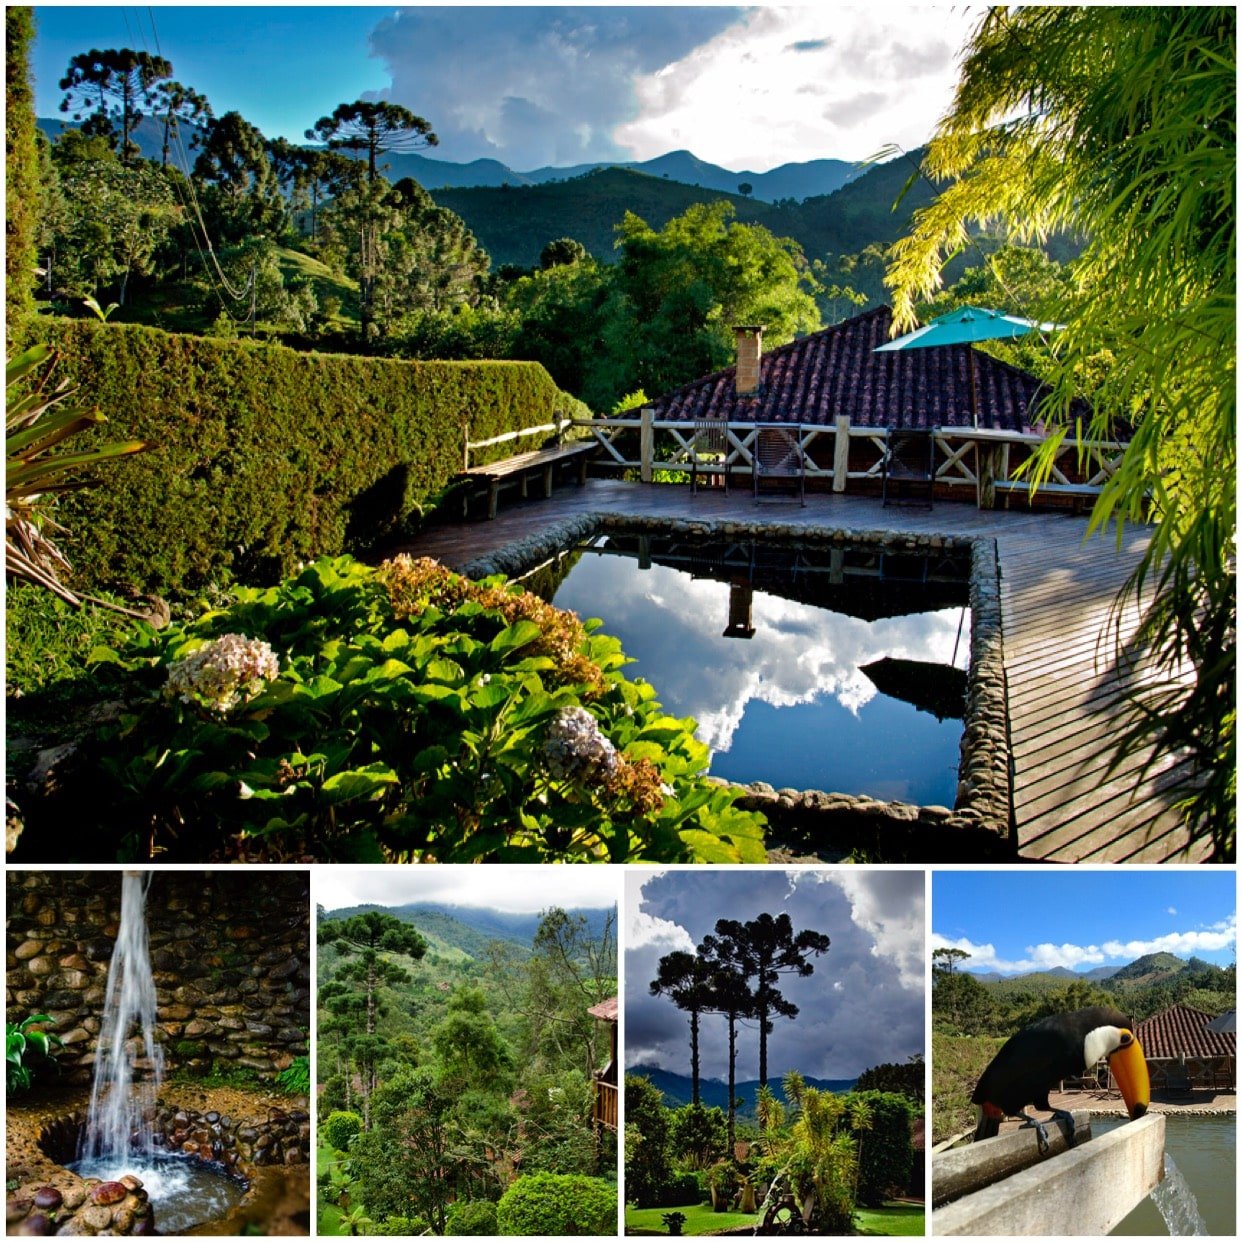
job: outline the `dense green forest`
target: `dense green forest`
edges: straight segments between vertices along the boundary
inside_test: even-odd
[[[310,130],[322,147],[268,139],[237,111],[216,115],[210,100],[176,79],[173,61],[122,48],[72,58],[65,79],[65,109],[80,124],[31,133],[38,146],[38,183],[24,196],[36,219],[30,289],[41,310],[227,337],[252,334],[307,348],[417,359],[520,359],[543,363],[559,386],[605,413],[639,392],[654,395],[723,366],[732,358],[731,324],[762,321],[774,346],[884,300],[885,253],[935,192],[934,182],[919,173],[920,151],[873,167],[831,195],[770,203],[617,167],[540,185],[427,191],[410,177],[386,178],[386,156],[398,162],[432,139],[429,121],[398,108],[344,102]],[[973,244],[948,270],[951,283],[1002,245],[1002,239],[977,230]],[[1004,302],[1025,305],[1031,291],[1007,281]]]
[[[587,1010],[616,994],[615,914],[548,909],[527,941],[480,937],[478,929],[442,912],[423,915],[373,908],[319,914],[318,1064],[320,1137],[319,1224],[323,1233],[411,1234],[612,1232],[615,1226],[616,1133],[593,1122],[596,1074],[607,1070],[612,1053],[610,1029]],[[592,1228],[568,1228],[558,1214],[567,1210]]]
[[[940,1141],[974,1123],[974,1107],[968,1102],[979,1076],[1006,1037],[1045,1016],[1095,1005],[1113,1005],[1138,1022],[1179,1003],[1217,1016],[1236,1004],[1236,963],[1224,969],[1195,958],[1185,961],[1167,953],[1147,955],[1105,976],[1067,978],[1061,973],[1036,972],[982,982],[959,966],[965,955],[961,950],[933,950],[933,1141]]]

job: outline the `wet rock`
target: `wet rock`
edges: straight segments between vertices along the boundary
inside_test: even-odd
[[[33,1202],[35,1208],[41,1211],[55,1211],[61,1207],[64,1201],[63,1192],[52,1186],[42,1186],[34,1193]]]
[[[91,1232],[97,1233],[110,1227],[112,1222],[112,1212],[110,1206],[94,1205],[85,1208],[77,1214],[77,1219],[90,1228]]]
[[[118,1181],[129,1190],[134,1192],[144,1190],[144,1184],[139,1178],[131,1174],[125,1174]]]
[[[33,1208],[33,1200],[28,1197],[8,1199],[6,1205],[6,1222],[12,1224],[25,1218]]]
[[[19,1236],[50,1236],[54,1231],[54,1225],[51,1217],[41,1212],[34,1212],[23,1221],[16,1231]]]
[[[128,1188],[119,1181],[107,1181],[95,1186],[90,1192],[90,1197],[92,1204],[110,1206],[122,1201],[126,1196]]]

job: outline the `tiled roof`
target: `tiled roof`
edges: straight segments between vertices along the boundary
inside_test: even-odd
[[[588,1014],[601,1020],[612,1022],[618,1021],[618,997],[612,997],[588,1009]]]
[[[1148,1059],[1187,1056],[1216,1056],[1236,1054],[1236,1032],[1215,1032],[1205,1029],[1212,1018],[1211,1014],[1180,1004],[1176,1004],[1144,1021],[1138,1023],[1136,1033],[1145,1055]]]
[[[688,420],[708,418],[831,426],[838,416],[848,416],[854,426],[934,427],[973,426],[967,345],[876,353],[872,350],[890,339],[892,311],[884,305],[806,337],[765,352],[761,360],[761,387],[757,396],[737,397],[733,366],[703,378],[650,402],[657,419]],[[1030,414],[1045,390],[1036,377],[974,350],[980,428],[1031,432]]]

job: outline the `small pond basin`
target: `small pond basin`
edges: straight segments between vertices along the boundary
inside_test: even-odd
[[[66,1165],[70,1170],[85,1178],[97,1177],[105,1181],[114,1181],[129,1172],[140,1179],[154,1209],[154,1218],[158,1231],[165,1235],[182,1235],[192,1228],[222,1219],[242,1201],[246,1188],[240,1180],[229,1175],[220,1167],[215,1167],[198,1160],[172,1155],[162,1155],[150,1160],[140,1157],[116,1165],[103,1160],[83,1160]]]
[[[625,672],[652,682],[668,714],[696,718],[699,737],[712,749],[711,773],[737,782],[829,791],[928,805],[954,805],[970,640],[968,597],[969,558],[961,552],[920,555],[788,541],[765,545],[749,538],[696,542],[609,530],[578,546],[576,562],[550,595],[552,602],[585,618],[599,617],[635,661]]]

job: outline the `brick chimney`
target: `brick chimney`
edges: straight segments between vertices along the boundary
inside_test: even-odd
[[[734,329],[736,335],[737,355],[735,381],[735,390],[737,396],[752,396],[758,393],[760,386],[760,366],[763,325],[738,325]]]

